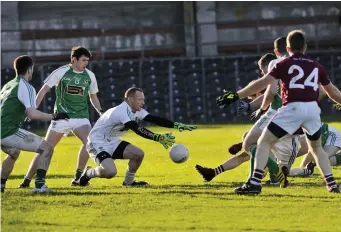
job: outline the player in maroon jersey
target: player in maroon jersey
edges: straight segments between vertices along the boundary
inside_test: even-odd
[[[281,80],[282,106],[264,131],[259,139],[256,154],[255,168],[252,179],[234,191],[239,194],[259,194],[261,191],[261,181],[269,154],[270,148],[277,140],[289,134],[291,135],[301,127],[303,128],[307,136],[307,142],[310,150],[314,156],[318,166],[325,179],[328,191],[331,192],[341,193],[334,180],[328,158],[322,147],[320,138],[321,130],[321,122],[320,115],[321,111],[317,103],[319,92],[319,85],[321,85],[329,97],[337,103],[341,103],[341,93],[331,82],[328,78],[325,70],[321,64],[305,55],[306,45],[305,35],[303,31],[295,30],[289,33],[287,37],[287,50],[290,56],[277,64],[268,74],[244,88],[235,93],[227,91],[221,96],[217,98],[217,105],[225,107],[238,100],[246,97],[262,90],[277,79]],[[285,177],[281,182],[286,183],[287,168],[283,167],[282,171]]]

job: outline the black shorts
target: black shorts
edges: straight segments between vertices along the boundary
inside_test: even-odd
[[[115,151],[114,151],[112,155],[112,159],[124,159],[123,157],[123,153],[125,149],[130,143],[125,141],[122,141],[117,147]]]
[[[123,157],[123,153],[125,149],[130,143],[125,141],[121,141],[119,145],[118,145],[116,149],[113,153],[114,154],[109,154],[108,152],[104,151],[102,151],[96,155],[96,157],[95,162],[99,165],[100,165],[102,161],[109,158],[112,159],[124,159]]]

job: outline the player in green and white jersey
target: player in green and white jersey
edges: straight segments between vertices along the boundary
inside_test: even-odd
[[[336,166],[341,165],[341,132],[335,128],[331,126],[326,123],[322,123],[321,132],[321,142],[324,150],[328,155],[331,166]],[[314,168],[316,165],[312,154],[308,151],[305,137],[307,135],[303,135],[300,141],[303,148],[301,152],[305,154],[304,158],[302,160],[301,164],[301,168],[294,168],[290,170],[289,176],[305,176],[310,175],[314,172],[304,167],[309,165]]]
[[[251,152],[256,144],[258,139],[260,136],[263,130],[267,125],[276,112],[282,105],[281,97],[278,86],[279,86],[279,81],[277,81],[269,85],[264,94],[263,101],[260,109],[255,112],[255,117],[262,115],[259,119],[254,125],[248,133],[243,142],[243,149],[246,151]],[[279,62],[286,58],[287,54],[286,45],[286,37],[280,37],[274,41],[274,52],[277,58],[277,59],[270,62],[268,66],[268,72]],[[263,105],[266,108],[262,108]]]
[[[96,78],[93,72],[85,68],[88,64],[91,54],[86,48],[78,46],[71,49],[71,63],[63,66],[55,70],[48,76],[44,82],[44,85],[39,92],[36,99],[37,106],[39,106],[45,95],[52,87],[56,87],[56,100],[54,108],[54,112],[65,112],[70,116],[70,120],[66,121],[52,121],[46,135],[46,139],[54,148],[58,143],[62,137],[72,131],[81,141],[82,143],[78,156],[78,162],[74,180],[72,180],[72,185],[76,186],[79,185],[79,179],[84,169],[89,158],[89,156],[86,150],[87,137],[91,129],[91,125],[89,121],[88,102],[89,97],[93,106],[100,115],[102,111],[97,95],[98,89]],[[36,161],[34,157],[23,182],[19,187],[29,187],[30,181],[35,173]]]
[[[7,154],[7,156],[2,163],[1,176],[1,191],[4,192],[5,186],[8,178],[13,169],[15,162],[19,156],[21,150],[37,152],[37,161],[35,173],[36,174],[35,187],[33,191],[38,193],[43,192],[50,192],[50,190],[45,184],[46,173],[48,169],[53,151],[52,146],[46,141],[37,135],[22,129],[20,127],[27,115],[31,119],[44,120],[48,121],[53,120],[65,119],[69,116],[65,113],[46,114],[38,110],[37,109],[35,101],[36,92],[33,86],[28,83],[32,78],[34,64],[32,58],[28,56],[19,56],[14,61],[14,68],[16,73],[16,77],[3,86],[0,92],[1,118],[1,150]]]

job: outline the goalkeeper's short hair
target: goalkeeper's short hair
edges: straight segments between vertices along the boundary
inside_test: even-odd
[[[125,100],[126,99],[129,97],[135,96],[134,95],[137,91],[142,92],[144,91],[140,88],[134,87],[132,87],[127,90],[126,91],[124,95]]]

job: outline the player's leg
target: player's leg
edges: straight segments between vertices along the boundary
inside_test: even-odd
[[[209,168],[198,165],[195,166],[196,170],[202,175],[205,181],[210,181],[216,176],[228,170],[234,169],[243,163],[249,160],[250,158],[249,154],[245,151],[240,154],[228,160],[222,164],[217,166],[216,168]],[[229,149],[229,153],[234,155],[238,153],[242,148],[242,143],[232,145]],[[244,140],[248,132],[248,131],[244,133],[242,137],[242,141]]]
[[[334,179],[332,172],[331,167],[328,156],[324,150],[321,143],[320,132],[320,128],[319,130],[311,135],[307,134],[307,141],[309,149],[314,157],[315,160],[318,167],[320,171],[323,175],[327,186],[328,191],[333,192],[340,192]],[[308,133],[312,133],[313,130],[309,131],[307,128],[313,128],[312,126],[310,127],[306,126]]]
[[[341,165],[341,151],[338,152],[334,155],[330,156],[329,159],[331,163],[332,166],[337,166]]]
[[[31,180],[32,180],[35,175],[37,171],[37,165],[40,153],[37,153],[31,162],[28,170],[25,176],[23,181],[19,186],[19,188],[28,188],[30,185]],[[51,129],[51,125],[47,132],[45,140],[50,144],[53,149],[59,142],[63,136],[65,134],[52,130]],[[52,126],[52,121],[51,124]]]
[[[30,132],[20,129],[15,134],[6,138],[1,141],[3,146],[7,146],[15,148],[26,151],[37,152],[38,154],[36,168],[37,166],[36,172],[35,187],[34,192],[48,192],[50,191],[45,184],[46,173],[50,164],[50,161],[53,153],[53,149],[51,145],[40,137]]]
[[[92,178],[105,178],[110,179],[114,177],[117,173],[117,169],[113,161],[112,157],[108,152],[104,151],[100,151],[97,155],[92,155],[97,165],[97,167],[93,168],[89,166],[86,168],[79,179],[79,186],[87,186]]]
[[[257,143],[257,146],[255,158],[255,165],[252,177],[249,181],[242,186],[235,189],[235,193],[240,194],[259,194],[261,191],[261,181],[264,175],[264,170],[267,164],[269,156],[270,150],[271,148],[278,139],[278,137],[273,134],[269,129],[265,129],[262,134]]]
[[[134,181],[135,175],[142,162],[144,158],[144,151],[139,148],[127,142],[123,141],[122,142],[115,151],[113,155],[113,157],[121,158],[119,154],[123,154],[123,159],[129,159],[128,167],[126,172],[125,179],[123,183],[123,185],[128,186],[140,186],[147,185],[148,183],[144,181]]]
[[[328,131],[328,137],[325,144],[324,149],[328,155],[330,162],[332,166],[337,166],[341,164],[341,151],[340,153],[341,147],[341,132],[335,128],[331,126],[329,126]]]
[[[250,154],[251,154],[252,149],[253,149],[256,147],[257,141],[260,136],[261,135],[263,130],[260,128],[264,123],[264,121],[257,120],[260,121],[253,125],[254,126],[250,129],[242,143],[242,148]]]
[[[89,157],[89,155],[86,149],[87,139],[88,136],[91,130],[91,126],[89,121],[87,120],[89,119],[82,119],[78,120],[78,123],[85,121],[81,126],[79,126],[73,130],[73,133],[81,140],[82,144],[78,154],[78,159],[77,166],[74,178],[71,183],[71,185],[76,186],[78,185],[78,181],[88,161]]]
[[[235,189],[235,192],[239,194],[259,194],[261,191],[261,181],[264,175],[264,169],[267,163],[269,156],[270,150],[277,140],[283,137],[287,134],[292,134],[299,129],[304,117],[301,116],[302,114],[300,107],[297,107],[297,104],[293,103],[283,107],[278,110],[276,114],[263,132],[257,143],[257,148],[255,158],[255,166],[251,180],[240,187]],[[284,165],[279,171],[278,175],[281,187],[286,187],[285,183],[287,183],[286,178],[288,171]]]
[[[314,173],[314,169],[316,166],[316,165],[313,161],[315,160],[309,151],[302,159],[300,168],[291,168],[289,174],[287,175],[292,177],[301,176],[308,176],[313,174]]]
[[[298,152],[297,157],[299,157],[303,155],[307,154],[308,150],[308,146],[306,141],[306,137],[305,135],[303,136],[299,136],[300,148]],[[301,166],[302,168],[302,163]],[[303,165],[304,166],[307,164]]]
[[[20,154],[20,150],[17,150],[19,149],[9,147],[1,146],[1,150],[5,153],[7,154],[7,155],[2,164],[1,173],[1,192],[5,192],[4,191],[6,184],[8,178],[13,169],[15,162],[19,156]]]
[[[229,153],[233,155],[234,155],[241,151],[243,147],[243,142],[245,139],[248,133],[248,131],[244,133],[242,137],[242,142],[240,142],[236,144],[231,145],[229,148]]]
[[[291,168],[291,167],[295,160],[299,151],[299,136],[295,135],[294,136],[288,135],[282,138],[279,143],[276,143],[273,149],[274,152],[279,161],[279,164],[286,167],[289,171],[288,176],[298,176],[309,175],[313,174],[315,165],[312,162],[312,166],[310,163],[306,168]]]
[[[325,144],[324,149],[327,154],[328,155],[331,166],[336,166],[341,164],[341,157],[340,148],[335,146],[330,145],[326,145]]]
[[[235,168],[242,164],[250,159],[250,157],[248,153],[244,151],[240,154],[236,156],[233,157],[217,167],[213,169],[214,168],[209,168],[198,165],[196,165],[196,169],[203,177],[206,181],[210,181],[215,177],[220,174],[224,172]]]
[[[268,168],[270,177],[270,183],[267,183],[271,185],[273,184],[277,184],[277,179],[276,175],[278,174],[279,170],[279,168],[275,160],[276,160],[274,155],[271,150],[269,156],[266,166]],[[250,160],[249,173],[247,180],[248,183],[251,180],[254,169],[255,160],[256,150],[257,147],[254,147],[251,151],[251,156]],[[264,175],[265,177],[265,172]]]
[[[257,142],[257,141],[261,135],[264,129],[269,123],[272,117],[275,113],[277,111],[269,110],[266,114],[262,115],[260,119],[257,121],[246,135],[243,141],[243,149],[248,152],[251,156],[251,150],[256,146]]]

